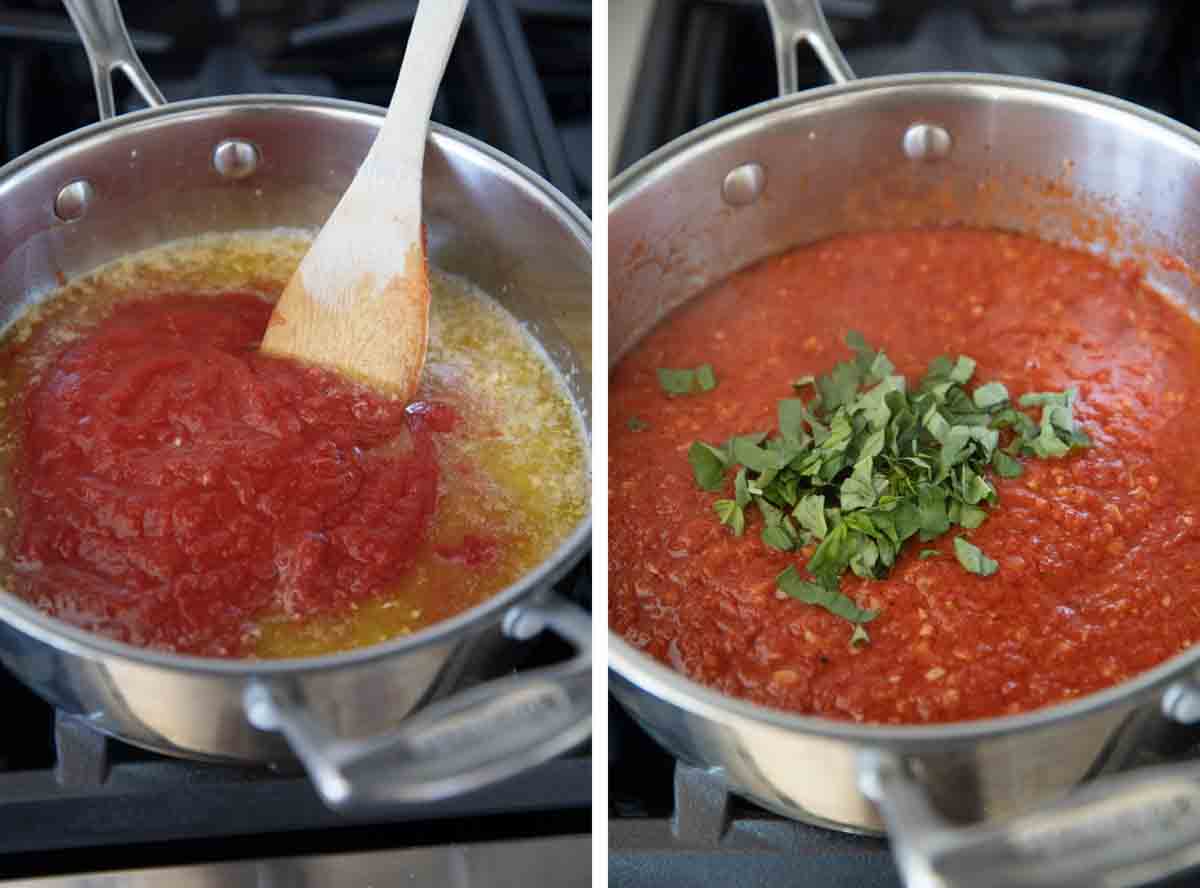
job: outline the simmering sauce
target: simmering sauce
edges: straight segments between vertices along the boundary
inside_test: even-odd
[[[943,722],[1017,713],[1099,690],[1144,671],[1200,640],[1200,464],[1193,453],[1200,434],[1200,329],[1185,312],[1143,284],[1136,270],[1115,268],[1090,255],[1010,233],[949,229],[842,236],[792,251],[739,273],[676,311],[619,363],[610,380],[610,621],[628,641],[691,677],[726,693],[799,713],[878,723]],[[859,330],[912,380],[938,355],[968,355],[978,360],[977,379],[1001,381],[1013,394],[1079,388],[1074,414],[1095,445],[1061,460],[1025,460],[1020,478],[991,477],[1000,499],[984,524],[964,535],[1000,564],[989,578],[967,573],[954,558],[951,533],[925,545],[910,541],[886,580],[843,579],[841,589],[860,606],[879,610],[866,645],[851,646],[846,621],[820,608],[777,596],[775,576],[791,563],[802,569],[806,557],[769,548],[760,541],[761,516],[752,511],[742,538],[716,521],[712,493],[697,489],[686,455],[691,444],[774,427],[777,399],[792,397],[791,379],[824,372],[852,355],[843,343],[851,329]],[[671,398],[659,387],[655,368],[693,367],[712,363],[719,385],[711,392]],[[938,548],[939,556],[919,560],[919,549]]]
[[[296,656],[354,647],[413,631],[483,601],[544,558],[583,515],[585,466],[578,420],[557,377],[527,335],[497,305],[459,282],[435,276],[428,369],[416,402],[407,406],[319,370],[257,353],[275,298],[307,243],[299,236],[240,235],[185,243],[128,258],[69,286],[13,328],[3,351],[6,577],[9,588],[55,616],[130,643],[210,656]]]

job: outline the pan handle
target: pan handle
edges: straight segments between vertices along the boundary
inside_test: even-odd
[[[834,83],[843,83],[854,79],[854,74],[831,32],[821,8],[820,0],[764,0],[770,21],[775,49],[780,96],[797,92],[799,88],[796,49],[800,42],[808,42]]]
[[[100,119],[105,121],[116,115],[111,76],[115,70],[121,70],[148,104],[153,107],[165,104],[164,97],[144,67],[131,42],[118,3],[114,0],[64,0],[64,4],[81,38],[88,57],[94,82]]]
[[[950,822],[934,808],[921,782],[912,774],[902,755],[873,748],[861,754],[859,762],[859,789],[875,802],[885,821],[894,856],[908,888],[999,888],[1003,886],[1030,886],[1034,888],[1117,888],[1155,881],[1200,864],[1200,763],[1146,767],[1086,784],[1057,803],[1006,820],[962,826]]]
[[[243,701],[248,720],[258,729],[282,732],[305,766],[323,800],[332,808],[349,812],[389,804],[433,801],[469,792],[511,776],[563,752],[585,740],[591,731],[591,627],[588,613],[557,595],[535,604],[519,605],[504,615],[503,630],[511,639],[526,640],[549,628],[577,650],[570,661],[483,683],[426,707],[387,734],[361,739],[337,737],[281,689],[256,679],[247,685]]]

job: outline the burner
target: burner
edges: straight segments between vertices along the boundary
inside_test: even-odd
[[[270,0],[224,0],[215,4],[163,4],[129,0],[122,5],[134,42],[168,101],[245,92],[332,96],[384,106],[389,103],[417,3],[386,0],[353,4],[323,0],[291,4]],[[590,211],[590,56],[591,4],[578,0],[476,0],[470,6],[433,113],[434,120],[475,136],[525,164]],[[96,108],[88,67],[72,27],[56,0],[22,0],[0,9],[0,39],[9,51],[0,72],[4,155],[10,159],[52,138],[96,121]],[[128,111],[142,106],[141,99],[118,77],[118,108]]]
[[[609,884],[615,888],[725,884],[771,886],[791,884],[850,885],[863,888],[896,888],[901,884],[885,839],[853,835],[794,822],[771,814],[730,795],[717,777],[683,764],[675,764],[673,774],[673,808],[669,817],[616,818],[609,821]]]

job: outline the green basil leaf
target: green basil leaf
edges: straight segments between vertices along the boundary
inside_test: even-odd
[[[761,534],[762,542],[771,548],[781,551],[792,551],[795,547],[795,543],[782,524],[775,524],[764,528]]]
[[[689,449],[688,459],[692,467],[697,486],[705,490],[715,490],[722,486],[724,479],[724,474],[728,461],[723,450],[711,446],[703,442],[694,442]]]
[[[976,388],[972,395],[974,405],[983,410],[991,410],[1005,404],[1009,401],[1009,394],[1007,389],[1001,382],[990,382]]]
[[[776,455],[744,438],[734,438],[732,444],[732,452],[733,462],[743,465],[752,470],[759,472],[776,469],[778,465],[778,459]]]
[[[969,433],[971,440],[977,443],[980,447],[984,461],[990,460],[993,453],[996,449],[999,442],[999,432],[984,426],[970,426]]]
[[[970,358],[965,356],[959,356],[959,357],[953,368],[948,375],[950,380],[964,386],[970,380],[974,373],[976,366],[976,362]]]
[[[968,467],[964,466],[961,476],[959,493],[963,502],[968,505],[974,505],[994,495],[994,490],[986,480]]]
[[[1022,474],[1023,470],[1022,464],[1016,459],[1000,450],[996,450],[993,454],[992,461],[993,468],[1001,477],[1008,478],[1014,478],[1018,477]]]
[[[721,499],[714,502],[714,509],[721,524],[730,527],[736,536],[743,536],[745,524],[744,509],[734,501],[726,499]]]
[[[631,431],[636,432],[643,431],[649,428],[649,424],[636,416],[631,416],[627,421],[627,426]]]
[[[855,623],[868,623],[877,616],[877,612],[860,608],[838,590],[837,586],[803,580],[793,566],[789,566],[777,576],[776,581],[779,588],[790,597],[812,604],[820,606],[834,614]]]
[[[806,444],[809,437],[805,429],[805,423],[807,411],[804,401],[797,399],[781,399],[777,407],[779,430],[784,439]]]
[[[984,577],[993,575],[998,570],[998,563],[988,557],[977,547],[961,537],[955,537],[954,542],[955,555],[958,561],[967,571]]]
[[[933,539],[949,530],[950,525],[947,513],[946,502],[946,494],[944,490],[932,484],[927,484],[922,486],[919,492],[918,506],[922,541]]]
[[[1072,389],[1062,392],[1025,393],[1019,398],[1018,402],[1022,407],[1045,406],[1054,406],[1069,407],[1073,400]]]
[[[855,575],[865,579],[873,579],[875,567],[879,559],[879,552],[876,543],[871,539],[867,537],[851,557],[849,564],[850,568]]]
[[[783,521],[784,513],[764,498],[759,497],[755,502],[763,516],[766,526],[773,526],[778,525]]]
[[[817,494],[809,494],[800,499],[792,514],[803,528],[819,539],[823,539],[827,535],[828,531],[825,514],[825,496]]]
[[[987,511],[980,507],[973,505],[964,505],[960,507],[958,522],[961,526],[967,529],[974,529],[980,526],[987,518]]]
[[[840,488],[840,502],[843,510],[869,508],[876,502],[877,496],[872,477],[872,462],[869,458],[856,464],[853,474],[843,482]]]
[[[829,411],[833,411],[852,400],[861,382],[862,375],[856,364],[852,362],[843,362],[836,365],[834,369],[830,374],[818,377],[816,383],[821,396],[822,406]]]
[[[892,523],[899,545],[921,530],[921,513],[916,500],[911,497],[907,497],[899,502],[892,514]]]
[[[667,393],[671,395],[686,395],[698,390],[705,392],[714,389],[718,384],[711,364],[703,364],[694,369],[681,369],[657,368],[656,373],[660,387]]]
[[[963,461],[967,456],[965,449],[971,436],[970,429],[965,426],[954,426],[949,429],[942,441],[942,448],[939,454],[939,467],[944,472]]]
[[[824,576],[837,577],[845,570],[853,553],[854,541],[850,537],[849,530],[843,522],[831,528],[829,532],[815,550],[807,565],[809,571],[816,576]]]
[[[747,471],[743,465],[738,471],[735,477],[735,501],[738,506],[744,507],[749,504],[751,498],[748,490]]]

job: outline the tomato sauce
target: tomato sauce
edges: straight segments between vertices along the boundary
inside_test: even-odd
[[[244,626],[256,615],[273,607],[291,615],[321,613],[371,596],[412,563],[436,507],[439,470],[432,437],[454,427],[455,413],[443,404],[405,405],[346,382],[329,372],[262,355],[256,351],[272,307],[252,294],[230,293],[203,299],[176,294],[125,304],[82,339],[67,347],[24,399],[24,449],[14,475],[19,519],[13,544],[17,591],[55,613],[86,621],[125,641],[202,654],[241,654],[248,640]]]
[[[512,315],[464,282],[433,273],[429,352],[416,401],[408,407],[320,370],[261,355],[256,350],[276,298],[310,243],[300,232],[243,232],[199,237],[130,255],[67,284],[7,330],[0,345],[0,574],[3,588],[80,627],[134,644],[203,656],[294,657],[330,653],[410,634],[478,605],[542,562],[586,513],[586,442],[561,380]]]
[[[610,622],[628,641],[698,681],[735,696],[794,712],[873,723],[945,722],[1021,712],[1094,692],[1151,668],[1200,639],[1200,464],[1193,453],[1200,427],[1200,333],[1187,313],[1144,285],[1136,269],[1116,269],[1093,256],[1018,235],[950,228],[842,236],[776,256],[736,275],[674,312],[618,364],[610,380]],[[773,578],[790,563],[802,569],[805,557],[769,549],[759,539],[761,517],[752,509],[744,537],[735,537],[715,519],[712,494],[696,488],[687,459],[689,444],[774,428],[777,400],[792,396],[791,379],[824,372],[851,355],[843,344],[850,329],[859,330],[913,381],[937,354],[972,356],[978,363],[975,381],[1000,380],[1013,394],[1079,388],[1075,415],[1095,446],[1060,460],[1027,459],[1019,479],[993,477],[1000,503],[968,538],[999,563],[998,573],[986,578],[966,572],[953,557],[952,533],[924,546],[910,540],[888,579],[868,582],[847,574],[841,589],[861,606],[879,610],[867,646],[851,647],[847,622],[815,606],[780,597]],[[720,384],[713,392],[670,398],[657,385],[656,367],[692,367],[711,362]],[[920,561],[918,550],[933,547],[940,555]]]

